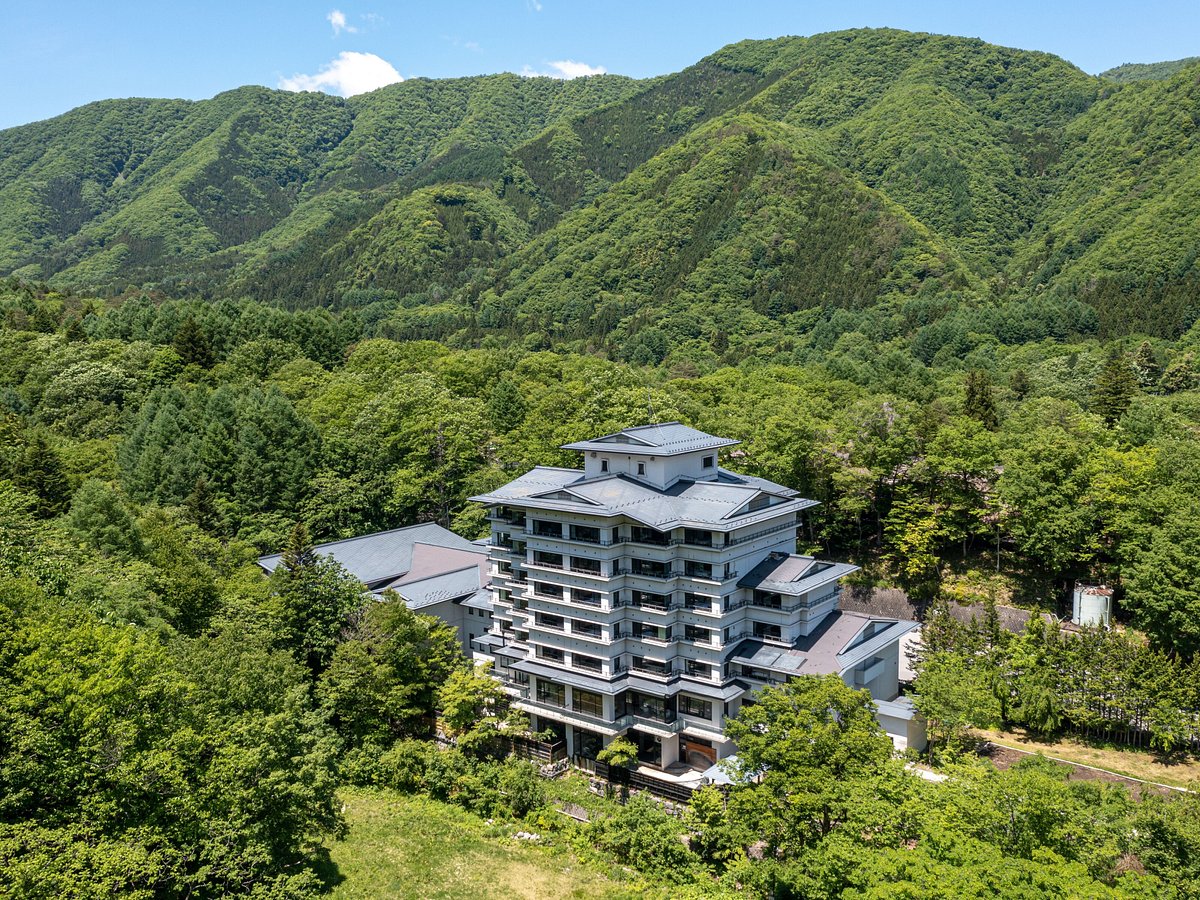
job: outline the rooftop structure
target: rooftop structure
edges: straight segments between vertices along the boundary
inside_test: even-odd
[[[458,629],[465,651],[469,653],[472,641],[491,627],[491,597],[488,588],[488,562],[487,549],[434,523],[424,523],[317,545],[314,549],[317,554],[333,558],[378,597],[390,589],[399,595],[412,610],[440,617]],[[260,557],[259,564],[267,573],[272,573],[282,560],[279,553]]]
[[[840,580],[857,567],[796,554],[796,538],[803,511],[816,504],[790,488],[719,467],[718,452],[737,443],[675,423],[636,427],[563,447],[583,454],[583,469],[538,467],[475,500],[488,507],[494,625],[475,645],[538,728],[558,734],[573,755],[592,756],[617,734],[633,739],[646,765],[704,768],[735,750],[724,734],[724,723],[756,689],[801,674],[835,674],[881,701],[894,701],[898,692],[898,642],[916,622],[839,610]]]

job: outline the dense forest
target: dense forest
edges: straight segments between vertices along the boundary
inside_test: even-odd
[[[980,41],[882,29],[733,44],[677,74],[643,82],[605,75],[566,82],[503,75],[440,81],[413,79],[349,99],[245,87],[201,102],[150,100],[105,101],[0,134],[0,273],[116,296],[134,288],[176,297],[243,298],[300,307],[377,307],[394,320],[394,336],[420,335],[460,347],[520,338],[529,347],[601,351],[610,357],[703,366],[807,343],[816,327],[859,331],[864,317],[899,340],[957,314],[1016,315],[1024,305],[1078,305],[1064,323],[1073,333],[1177,338],[1196,320],[1198,222],[1197,65],[1185,60],[1141,72],[1094,77],[1051,55],[995,47]],[[662,330],[668,345],[643,333]]]
[[[642,82],[605,75],[568,82],[507,76],[402,83],[348,100],[246,87],[206,101],[108,100],[0,135],[0,414],[0,897],[310,897],[331,887],[327,848],[346,828],[336,792],[347,783],[405,792],[538,830],[552,846],[619,867],[639,895],[791,897],[1200,897],[1197,795],[1163,796],[1073,780],[1044,760],[1000,772],[969,754],[972,726],[1101,739],[1180,761],[1200,751],[1200,272],[1199,68],[1186,62],[1093,78],[1054,56],[884,29],[734,44],[678,74]],[[747,783],[701,793],[681,818],[644,799],[599,803],[589,823],[573,823],[550,808],[559,785],[505,754],[504,734],[528,729],[492,681],[473,671],[449,629],[398,604],[364,604],[360,586],[311,544],[418,521],[437,521],[472,539],[486,532],[482,511],[466,502],[534,464],[575,465],[560,445],[652,419],[679,421],[742,441],[721,462],[820,500],[800,531],[801,550],[861,564],[855,587],[900,587],[928,613],[915,696],[930,723],[938,785],[908,775],[858,692],[810,678],[767,693],[735,726]],[[1077,578],[1114,586],[1118,629],[1076,633],[1035,615],[1024,634],[998,628],[998,603],[1059,615]],[[989,611],[971,626],[947,614],[960,601]],[[266,579],[254,559],[280,550],[285,563]]]

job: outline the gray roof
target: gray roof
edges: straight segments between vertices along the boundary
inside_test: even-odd
[[[789,596],[800,596],[818,587],[858,570],[858,565],[821,561],[809,556],[772,552],[737,582],[739,587],[763,590]]]
[[[605,517],[622,515],[662,530],[686,526],[733,528],[768,520],[786,513],[797,513],[817,502],[798,497],[796,491],[761,479],[720,470],[716,479],[703,481],[680,479],[664,490],[624,474],[610,474],[586,479],[581,470],[537,467],[490,493],[470,498],[486,504],[512,504],[530,508],[583,513]],[[744,510],[748,503],[762,492],[778,498],[773,505],[751,512]]]
[[[473,564],[468,567],[415,580],[403,581],[399,584],[389,585],[385,589],[393,589],[404,599],[409,607],[415,610],[437,603],[474,595],[480,588],[480,573],[477,565]]]
[[[314,549],[319,554],[330,556],[372,590],[378,589],[406,575],[412,567],[414,547],[419,544],[465,551],[482,555],[486,552],[471,542],[434,523],[425,523],[318,545]],[[258,564],[268,572],[273,572],[281,560],[281,553],[260,557]],[[462,567],[461,561],[454,561],[453,568]]]
[[[669,456],[711,449],[717,449],[738,444],[737,440],[713,436],[677,422],[630,427],[603,437],[561,445],[563,449],[586,451],[619,451],[624,453],[663,456]]]
[[[918,626],[914,621],[882,619],[863,614],[835,611],[824,618],[809,635],[800,639],[792,647],[779,647],[756,638],[745,640],[735,648],[731,658],[750,666],[766,669],[787,676],[803,674],[834,674],[843,672]],[[872,622],[885,625],[868,639],[853,643]]]

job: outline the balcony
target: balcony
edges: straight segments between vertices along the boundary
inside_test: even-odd
[[[795,531],[799,526],[799,522],[794,519],[788,522],[752,533],[744,536],[731,539],[727,538],[725,545],[726,547],[735,546],[753,541],[768,536],[790,530]]]

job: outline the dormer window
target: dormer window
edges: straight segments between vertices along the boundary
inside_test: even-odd
[[[606,459],[602,459],[600,462],[600,469],[601,473],[607,473],[609,470],[609,461]]]
[[[637,465],[637,474],[643,477],[646,473],[646,467],[644,462],[638,462]]]
[[[706,469],[710,469],[714,468],[715,462],[715,457],[710,455],[703,457],[702,462],[702,468]]]

